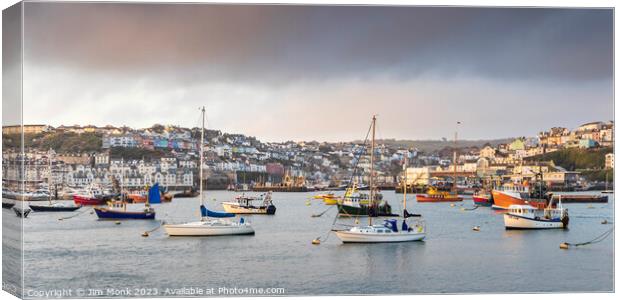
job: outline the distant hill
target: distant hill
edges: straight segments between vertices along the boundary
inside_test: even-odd
[[[591,170],[599,170],[604,168],[605,164],[605,154],[613,152],[613,148],[609,147],[604,148],[590,149],[570,148],[526,158],[527,161],[553,161],[555,165],[560,166],[568,171]]]
[[[416,148],[423,152],[428,153],[437,152],[447,147],[454,147],[454,140],[406,140],[386,139],[376,140],[376,144],[383,144],[396,147],[411,148]],[[505,138],[501,139],[479,140],[457,140],[457,148],[472,148],[474,147],[481,148],[488,144],[492,146],[496,146],[499,144],[512,142],[515,138]],[[353,143],[361,143],[364,141],[358,140]]]

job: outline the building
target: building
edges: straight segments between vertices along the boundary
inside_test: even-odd
[[[37,134],[46,132],[50,132],[54,128],[48,125],[23,125],[23,133],[26,134]],[[20,125],[11,125],[9,126],[3,126],[3,134],[20,134],[22,131],[22,126]]]
[[[598,144],[595,140],[591,139],[581,139],[579,142],[579,148],[582,148],[587,149],[596,147]]]
[[[579,172],[563,171],[555,171],[551,172],[543,173],[543,180],[548,186],[553,187],[558,187],[569,188],[577,186],[577,183],[579,179]]]
[[[488,146],[486,146],[480,150],[480,152],[479,157],[482,158],[494,159],[495,157],[496,150],[492,147],[487,145]]]
[[[605,155],[605,169],[613,169],[614,167],[614,153],[609,153]]]
[[[525,148],[525,142],[523,138],[518,138],[509,144],[509,150],[513,151],[520,150],[524,150]]]
[[[578,127],[575,131],[580,132],[591,131],[595,130],[599,130],[602,128],[603,124],[603,122],[598,121],[596,122],[592,122],[584,124]]]

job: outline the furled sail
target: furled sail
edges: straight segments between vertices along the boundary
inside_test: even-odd
[[[157,204],[161,203],[161,195],[159,185],[160,184],[156,183],[149,189],[148,194],[148,202],[151,204]]]
[[[212,211],[208,209],[203,205],[201,205],[200,208],[202,217],[207,217],[222,218],[226,218],[233,217],[236,215],[235,214],[223,212]]]

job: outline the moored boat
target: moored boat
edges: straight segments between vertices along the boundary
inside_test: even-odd
[[[347,217],[356,216],[371,216],[375,217],[382,216],[395,216],[392,212],[391,206],[383,199],[382,195],[374,186],[370,194],[357,191],[355,183],[345,192],[345,194],[341,201],[336,200],[336,204],[338,208],[339,215]]]
[[[190,198],[197,197],[199,196],[199,192],[197,191],[192,187],[192,188],[184,190],[184,191],[177,193],[173,194],[173,197],[176,198]]]
[[[9,209],[11,209],[15,204],[16,203],[2,202],[2,208]]]
[[[489,206],[489,207],[493,205],[493,201],[492,194],[489,193],[485,191],[477,191],[472,197],[474,204],[478,205],[479,206]]]
[[[65,205],[64,203],[60,203],[56,202],[57,203],[51,203],[48,205],[37,205],[29,204],[29,206],[33,211],[44,212],[55,212],[70,211],[74,211],[80,208],[81,208],[81,206]]]
[[[504,214],[504,223],[506,229],[544,229],[567,228],[569,220],[568,210],[562,207],[560,198],[558,207],[554,207],[550,204],[544,209],[537,208],[530,205],[510,205],[506,214]]]
[[[385,220],[383,225],[356,226],[348,230],[338,230],[334,232],[343,243],[377,243],[400,242],[421,241],[426,237],[424,225],[417,224],[412,227],[407,226],[406,222],[404,220],[402,230],[399,230],[397,224],[397,220],[391,219],[393,220]]]
[[[346,230],[333,230],[338,238],[344,243],[378,243],[399,242],[420,241],[425,238],[426,234],[424,221],[420,219],[416,220],[413,226],[407,225],[407,218],[412,217],[422,217],[419,215],[412,215],[407,212],[406,205],[406,190],[403,199],[403,207],[402,226],[399,231],[398,220],[394,219],[384,220],[383,224],[373,224],[373,219],[374,215],[370,209],[366,215],[368,218],[368,226],[355,226]],[[376,116],[373,116],[371,125],[372,131],[372,135],[370,151],[370,178],[369,187],[370,195],[368,199],[370,200],[370,208],[372,208],[376,198],[375,194],[377,191],[374,185],[374,174],[373,170]],[[406,160],[403,166],[406,167]],[[345,201],[348,199],[345,195]]]
[[[444,191],[439,191],[436,187],[430,186],[426,194],[417,194],[416,197],[417,202],[454,202],[463,201],[463,197],[462,197],[457,194],[452,193]]]
[[[230,220],[229,218],[235,217],[235,214],[223,212],[217,212],[208,210],[204,204],[203,181],[204,183],[203,168],[199,168],[200,190],[200,207],[201,219],[198,221],[175,224],[170,223],[163,225],[165,232],[170,236],[211,236],[234,235],[250,235],[254,234],[254,230],[250,223],[246,222],[244,218],[240,218],[239,221]],[[205,108],[201,107],[202,125],[200,143],[200,156],[199,166],[204,166],[204,144],[205,122]]]
[[[124,199],[108,201],[108,207],[96,207],[94,209],[99,219],[154,219],[156,214],[155,210],[151,206],[151,204],[156,204],[161,203],[161,200],[159,190],[159,186],[157,183],[149,189],[148,195],[143,209],[138,211],[131,211],[127,209],[127,203]]]
[[[140,193],[130,193],[126,195],[128,202],[135,203],[145,203],[147,198],[148,197],[144,194]]]
[[[53,184],[53,179],[52,158],[55,153],[51,148],[48,152],[48,185],[47,183],[48,191],[48,205],[41,205],[29,203],[29,207],[34,211],[45,212],[55,212],[74,211],[80,208],[82,205],[68,205],[64,203],[56,202],[52,201],[52,196],[51,187]],[[57,188],[54,193],[56,199],[58,199],[58,193]]]
[[[341,203],[341,198],[338,197],[333,194],[328,194],[322,198],[325,205],[337,205],[340,201]]]
[[[236,214],[263,214],[272,215],[276,213],[276,208],[272,200],[272,195],[270,191],[258,197],[245,196],[243,193],[241,196],[237,196],[234,202],[223,202],[222,205],[224,208],[225,212]],[[256,201],[260,201],[262,203],[258,205],[252,204]]]
[[[101,205],[106,203],[107,201],[112,199],[112,197],[95,196],[89,195],[73,195],[73,199],[75,204],[82,205]]]
[[[533,197],[532,192],[528,184],[507,184],[492,190],[493,204],[493,208],[506,210],[512,205],[529,205],[538,208],[545,208],[549,200],[540,198],[539,192],[538,197]]]
[[[155,211],[150,207],[146,207],[141,211],[127,211],[127,203],[122,201],[113,200],[108,202],[108,207],[98,207],[94,208],[95,211],[99,219],[155,219]]]

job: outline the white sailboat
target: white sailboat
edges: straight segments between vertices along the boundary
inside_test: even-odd
[[[29,206],[33,211],[46,212],[53,212],[74,211],[80,208],[82,206],[66,205],[63,203],[52,201],[53,198],[51,188],[53,184],[52,179],[53,181],[52,158],[54,154],[55,156],[55,152],[50,148],[48,152],[48,174],[47,183],[48,205],[34,204],[30,203]],[[55,193],[57,197],[57,190]]]
[[[201,107],[202,119],[202,123],[200,149],[200,162],[199,166],[200,182],[200,203],[201,219],[198,221],[179,224],[165,224],[164,229],[169,236],[211,236],[234,235],[247,235],[255,233],[251,225],[242,218],[238,221],[229,220],[236,215],[233,214],[211,211],[206,208],[204,204],[203,182],[204,140],[205,118],[205,108]]]
[[[403,206],[402,228],[398,229],[398,220],[394,219],[390,219],[384,220],[384,224],[376,225],[372,223],[373,218],[370,214],[368,218],[369,222],[368,226],[356,226],[346,230],[334,230],[339,239],[345,243],[376,243],[397,242],[420,241],[424,239],[426,235],[426,226],[420,215],[412,215],[407,212],[406,207],[406,190],[404,191]],[[371,145],[369,187],[370,185],[370,198],[373,199],[374,187],[374,157],[375,135],[376,116],[373,116],[372,123],[372,136]],[[408,217],[414,217],[418,218],[411,227],[407,222]],[[405,173],[405,181],[406,179],[406,171]],[[406,168],[406,162],[404,167]]]

